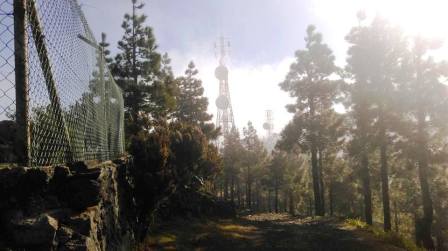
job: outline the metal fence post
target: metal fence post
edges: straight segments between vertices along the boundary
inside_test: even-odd
[[[31,31],[35,42],[39,59],[46,83],[47,89],[51,104],[56,116],[56,120],[62,128],[62,132],[68,148],[66,154],[66,158],[68,162],[73,162],[75,153],[71,141],[70,135],[64,115],[60,99],[57,92],[56,83],[53,76],[52,69],[47,48],[45,44],[45,36],[42,31],[37,9],[34,0],[29,0],[29,6],[28,11],[29,11]]]
[[[14,0],[14,29],[15,63],[15,73],[16,107],[17,137],[16,135],[15,149],[19,164],[27,166],[30,166],[31,155],[30,150],[30,131],[29,108],[29,85],[28,81],[27,48],[26,16],[26,10],[27,0]]]
[[[109,94],[110,90],[109,83],[109,79],[107,82],[105,79],[105,72],[104,70],[106,62],[105,57],[105,52],[104,54],[105,48],[102,46],[100,46],[100,52],[99,50],[100,56],[99,62],[100,66],[100,81],[102,82],[104,89],[104,110],[105,118],[104,116],[105,122],[105,132],[107,148],[106,159],[110,159],[111,149],[111,144],[109,132],[110,132],[109,125],[109,119],[108,115],[109,111],[109,105],[110,99]],[[101,33],[101,44],[105,44],[106,42],[106,37],[105,33]]]

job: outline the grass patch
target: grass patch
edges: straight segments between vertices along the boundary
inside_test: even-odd
[[[211,250],[222,250],[235,241],[246,241],[251,239],[253,235],[257,233],[258,229],[253,226],[247,226],[227,220],[212,220],[204,221],[195,219],[190,221],[178,220],[174,220],[166,223],[155,228],[137,248],[138,251],[157,250],[201,250],[202,246],[213,247]]]
[[[381,229],[379,229],[375,227],[370,227],[372,232],[376,238],[377,238],[387,243],[389,243],[395,246],[411,251],[423,251],[426,249],[420,248],[411,240],[398,233],[392,231],[388,232],[386,232]]]
[[[157,241],[158,243],[163,245],[164,244],[174,243],[176,240],[176,236],[171,234],[167,234],[159,236],[158,240]]]
[[[161,248],[164,250],[175,250],[176,248],[176,242],[177,238],[175,235],[167,233],[160,233],[162,234],[152,235],[154,236],[149,236],[145,239],[144,243],[137,248],[137,250],[148,250],[144,248],[147,247],[154,249]]]
[[[346,219],[345,221],[345,225],[349,227],[354,227],[356,229],[364,229],[368,228],[368,224],[358,218],[354,219]]]
[[[228,239],[248,239],[250,235],[254,233],[257,230],[256,227],[239,225],[237,224],[221,223],[217,223],[213,232],[215,233],[222,236],[227,238]]]
[[[232,232],[245,233],[249,233],[254,231],[255,229],[255,227],[249,227],[240,225],[232,224],[218,224],[217,227],[219,230],[227,232]]]
[[[13,163],[0,163],[0,169],[7,168],[17,167],[17,164]]]
[[[407,238],[399,233],[391,231],[386,233],[383,229],[374,226],[370,226],[366,223],[358,218],[358,219],[345,219],[345,225],[350,228],[361,229],[373,234],[374,237],[384,242],[409,251],[424,251],[424,249],[420,248],[411,240]]]

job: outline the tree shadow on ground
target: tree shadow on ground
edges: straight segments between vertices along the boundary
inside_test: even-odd
[[[340,220],[329,218],[314,219],[293,217],[281,214],[262,214],[258,215],[248,216],[230,220],[211,220],[197,221],[179,220],[169,225],[163,226],[147,240],[142,250],[206,250],[215,251],[228,250],[232,251],[243,250],[247,251],[294,250],[311,250],[315,251],[334,250],[402,250],[396,247],[365,236],[353,231],[340,228]]]

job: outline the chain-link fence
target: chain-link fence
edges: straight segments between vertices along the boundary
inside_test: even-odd
[[[17,151],[21,147],[15,146],[16,154],[28,155],[27,162],[34,166],[54,164],[85,160],[105,160],[117,158],[124,152],[123,100],[121,91],[114,81],[106,66],[101,47],[97,43],[76,0],[59,0],[55,1],[43,0],[0,0],[0,44],[0,120],[16,120],[18,135],[22,132],[27,135],[20,144],[26,144],[25,151]],[[15,4],[26,3],[24,7],[25,17],[23,40],[25,46],[20,49],[20,39],[22,34],[18,34],[17,26],[21,23],[17,19],[19,12]],[[23,82],[27,85],[25,89],[29,102],[21,98],[19,88]],[[22,66],[18,52],[25,52],[24,67],[25,78],[21,79]],[[24,127],[21,122],[24,115],[27,119]],[[25,106],[26,113],[19,112]],[[24,156],[15,156],[20,160]]]
[[[9,0],[0,2],[0,121],[12,117],[15,111],[15,96],[14,73],[14,41],[13,32],[14,28],[13,9],[13,0]]]

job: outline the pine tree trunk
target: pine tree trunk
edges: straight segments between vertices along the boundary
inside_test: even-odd
[[[276,178],[275,183],[275,196],[274,194],[275,198],[274,206],[275,208],[275,213],[278,213],[279,212],[278,203],[279,205],[278,200],[278,181]]]
[[[312,198],[310,197],[308,197],[308,203],[309,201],[308,206],[308,214],[309,216],[313,216],[313,211]]]
[[[394,203],[394,218],[395,228],[395,232],[397,232],[398,234],[399,230],[399,224],[398,209],[396,201]]]
[[[252,209],[251,192],[252,194],[251,179],[251,175],[250,168],[248,165],[247,170],[247,192],[246,196],[247,202],[246,201],[248,209]]]
[[[255,209],[258,213],[260,209],[260,204],[259,189],[258,184],[255,184],[255,204],[256,202]]]
[[[283,212],[287,212],[288,208],[288,195],[286,191],[284,191],[283,196],[284,197],[283,204]]]
[[[236,175],[232,174],[231,181],[230,199],[233,204],[235,201],[234,192],[235,194],[235,176]]]
[[[372,199],[370,183],[370,174],[368,164],[368,160],[367,153],[363,152],[362,155],[361,166],[362,166],[361,170],[361,174],[363,186],[364,204],[364,210],[365,220],[368,225],[372,225],[373,224],[372,213]]]
[[[328,193],[329,199],[329,206],[330,216],[333,216],[334,215],[333,208],[333,182],[330,182],[329,187]]]
[[[323,159],[322,152],[319,148],[319,186],[319,192],[321,197],[320,199],[321,205],[321,209],[323,213],[324,216],[325,214],[325,193],[323,175]]]
[[[242,205],[241,204],[241,192],[240,181],[241,180],[237,179],[237,196],[238,202],[238,206],[240,209]]]
[[[224,199],[224,185],[222,182],[220,185],[220,195],[221,199]]]
[[[295,210],[294,197],[293,192],[291,189],[289,192],[289,212],[291,215],[295,215]]]
[[[381,116],[381,126],[380,133],[381,143],[380,148],[381,170],[381,174],[382,196],[383,207],[384,227],[384,231],[391,231],[391,217],[390,210],[389,187],[388,170],[387,153],[387,145],[386,132],[384,126],[384,121]]]
[[[314,200],[315,214],[319,216],[323,216],[323,214],[321,206],[322,205],[321,200],[320,190],[319,171],[317,155],[317,147],[316,147],[314,142],[311,142],[311,159],[312,179],[313,184]]]
[[[446,250],[445,245],[445,238],[444,233],[443,233],[436,235],[437,246],[436,250]]]
[[[423,208],[423,217],[421,220],[421,235],[423,246],[427,249],[431,250],[434,249],[434,245],[431,234],[431,230],[433,218],[433,208],[430,191],[428,180],[428,148],[427,141],[425,133],[426,125],[426,115],[423,104],[419,104],[417,115],[418,130],[417,134],[418,158],[418,172],[421,189],[422,200]],[[418,59],[416,63],[416,67],[417,71],[416,78],[417,84],[422,85],[421,76],[422,75],[421,71],[420,61],[421,55],[418,55]]]
[[[318,151],[316,141],[315,128],[310,128],[311,137],[310,141],[311,159],[311,165],[312,177],[314,197],[314,203],[315,211],[316,215],[323,216],[324,214],[322,207],[320,188],[319,169],[318,164],[317,153]],[[309,97],[308,99],[310,111],[309,110],[310,117],[313,121],[315,112],[314,103],[314,97]]]
[[[365,100],[359,104],[357,114],[357,125],[359,129],[359,140],[362,145],[360,147],[360,151],[359,155],[360,159],[360,176],[362,184],[363,190],[364,210],[364,214],[365,220],[368,225],[373,225],[372,212],[372,197],[370,183],[370,175],[368,153],[368,139],[367,134],[368,124],[367,109],[368,105]]]
[[[271,201],[271,191],[272,190],[268,189],[268,196],[267,201],[268,211],[271,212],[272,212]]]
[[[228,194],[229,178],[227,174],[225,175],[224,184],[224,200],[227,200],[228,198]]]
[[[428,180],[427,179],[427,172],[428,164],[426,161],[425,157],[421,157],[418,164],[419,164],[419,178],[421,187],[423,210],[423,217],[421,220],[421,236],[424,247],[429,250],[434,249],[434,244],[431,235],[431,230],[433,218],[433,209]],[[421,153],[421,155],[425,155],[425,153]]]

